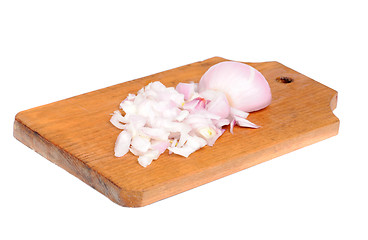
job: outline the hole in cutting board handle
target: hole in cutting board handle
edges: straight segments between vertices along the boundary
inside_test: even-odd
[[[278,77],[277,76],[276,81],[281,83],[285,83],[285,84],[293,82],[294,80],[293,78],[287,77],[281,76],[283,77]]]

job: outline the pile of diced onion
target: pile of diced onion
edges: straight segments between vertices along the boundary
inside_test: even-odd
[[[186,157],[205,146],[213,146],[216,141],[224,132],[223,126],[230,125],[230,132],[232,133],[235,124],[244,127],[248,127],[257,128],[258,126],[246,120],[248,113],[230,107],[226,98],[225,94],[217,91],[208,90],[198,93],[198,87],[196,83],[179,83],[176,88],[164,86],[161,82],[156,81],[149,84],[140,90],[136,94],[129,94],[125,100],[121,102],[120,107],[124,114],[119,110],[115,111],[110,120],[113,125],[122,130],[117,139],[115,146],[115,157],[121,157],[130,152],[138,157],[139,164],[145,167],[151,164],[152,160],[158,159],[161,154],[168,150],[170,154],[172,153]]]

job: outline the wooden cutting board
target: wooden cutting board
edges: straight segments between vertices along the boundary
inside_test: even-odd
[[[16,139],[80,179],[118,204],[128,207],[141,207],[188,190],[295,150],[338,134],[339,120],[332,112],[337,102],[337,92],[277,62],[247,63],[260,71],[269,83],[273,96],[271,105],[260,111],[252,113],[247,119],[263,127],[256,129],[234,127],[234,135],[227,130],[211,148],[207,146],[194,153],[187,158],[165,152],[147,168],[140,167],[136,157],[129,153],[122,158],[114,158],[114,143],[120,131],[109,122],[110,114],[119,107],[120,102],[130,93],[135,93],[150,82],[160,81],[167,86],[175,86],[180,82],[198,82],[209,67],[226,59],[216,57],[206,60],[98,90],[21,112],[15,116],[14,135]]]

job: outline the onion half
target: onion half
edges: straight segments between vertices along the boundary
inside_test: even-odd
[[[246,64],[230,61],[226,61],[217,64],[209,68],[209,69],[202,77],[199,83],[199,94],[207,90],[219,91],[225,94],[231,106],[232,107],[247,112],[257,111],[266,107],[270,104],[272,96],[271,94],[271,90],[268,83],[262,74],[254,68]]]

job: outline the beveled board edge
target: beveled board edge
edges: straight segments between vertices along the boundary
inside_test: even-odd
[[[124,205],[119,196],[120,188],[76,158],[64,150],[50,142],[39,134],[25,125],[16,117],[13,128],[13,136],[22,143],[50,161],[81,180],[109,198],[109,199],[118,204]]]

